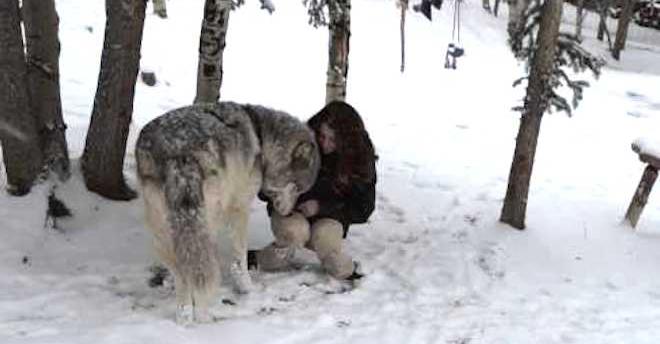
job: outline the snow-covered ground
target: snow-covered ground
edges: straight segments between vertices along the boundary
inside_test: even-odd
[[[658,343],[660,331],[660,198],[652,193],[636,231],[621,223],[644,166],[629,147],[638,137],[657,138],[660,121],[660,32],[633,27],[622,62],[611,61],[598,81],[594,81],[571,119],[562,113],[544,117],[529,198],[526,231],[518,231],[498,222],[520,117],[509,109],[518,104],[525,91],[510,84],[524,72],[506,47],[506,5],[498,19],[483,12],[477,0],[463,3],[461,38],[466,51],[455,70],[443,69],[445,48],[452,35],[449,1],[431,22],[411,11],[407,20],[406,72],[399,73],[399,12],[392,0],[353,0],[348,99],[364,117],[380,156],[377,208],[368,225],[353,226],[346,245],[368,274],[359,287],[348,293],[334,294],[335,284],[313,270],[285,273],[254,273],[257,291],[247,296],[223,295],[236,304],[219,306],[220,322],[187,328],[175,325],[173,293],[146,285],[154,259],[143,223],[142,201],[111,202],[85,191],[79,172],[57,190],[76,215],[59,223],[60,231],[44,228],[47,186],[38,186],[28,197],[16,198],[0,194],[0,343],[112,343],[620,343]],[[252,0],[231,15],[222,98],[280,108],[306,120],[323,105],[328,31],[310,27],[301,1],[277,0],[273,16],[259,9],[258,1]],[[135,186],[133,143],[142,125],[165,111],[192,102],[195,90],[198,40],[203,0],[170,0],[166,21],[150,14],[146,20],[141,68],[157,72],[156,87],[138,83],[125,174]],[[58,0],[62,46],[61,65],[62,96],[72,158],[81,155],[96,87],[104,27],[104,6],[102,0]],[[256,202],[251,220],[251,247],[261,247],[271,240],[263,205]],[[594,40],[595,16],[589,15],[585,29],[586,45],[607,59],[605,44]],[[566,6],[565,30],[573,30],[574,8]]]

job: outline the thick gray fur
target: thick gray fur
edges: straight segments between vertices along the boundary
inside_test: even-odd
[[[147,225],[154,235],[154,245],[159,256],[174,274],[177,299],[177,321],[184,323],[210,320],[208,308],[217,292],[222,274],[231,276],[238,292],[246,292],[251,286],[246,263],[247,237],[247,223],[250,204],[258,192],[262,191],[273,203],[275,210],[284,216],[290,213],[298,196],[310,188],[314,182],[320,165],[320,157],[313,133],[303,122],[285,113],[260,106],[224,102],[212,104],[200,104],[173,110],[151,121],[142,129],[136,145],[136,157],[144,201]]]

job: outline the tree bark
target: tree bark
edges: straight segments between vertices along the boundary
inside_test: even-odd
[[[620,58],[620,52],[625,49],[625,47],[629,25],[632,18],[633,14],[634,7],[636,0],[624,0],[624,6],[622,10],[621,16],[619,17],[616,36],[613,49],[612,50],[612,55],[614,59],[619,60]]]
[[[658,174],[658,170],[650,164],[646,166],[639,184],[630,203],[625,216],[625,220],[629,222],[633,228],[635,228],[643,210],[648,201],[649,196],[653,186],[656,181]]]
[[[500,219],[501,221],[521,230],[525,228],[525,217],[531,177],[542,117],[548,106],[548,100],[546,95],[550,86],[549,81],[552,71],[552,67],[555,55],[563,2],[563,1],[545,1],[543,9],[537,40],[538,44],[532,64],[525,102],[525,109],[522,116],[508,182],[508,186]]]
[[[509,16],[507,29],[510,37],[514,37],[516,33],[522,30],[524,26],[523,17],[524,12],[527,8],[530,0],[509,0]]]
[[[350,33],[350,11],[351,5],[350,0],[333,0],[328,3],[330,20],[329,25],[329,52],[326,88],[326,103],[336,100],[345,100],[347,85],[348,64]]]
[[[585,16],[584,9],[584,0],[577,0],[576,5],[576,35],[577,39],[581,41],[582,39],[582,33],[584,14]]]
[[[604,36],[608,37],[607,38],[608,46],[611,51],[612,49],[612,44],[609,30],[608,30],[606,22],[608,17],[608,9],[610,5],[610,0],[605,0],[595,2],[599,12],[599,24],[597,34],[597,40],[603,41]]]
[[[123,177],[123,166],[128,132],[133,110],[134,91],[139,67],[140,51],[145,14],[146,0],[106,0],[106,14],[107,18],[99,79],[93,109],[91,121],[81,162],[84,178],[88,189],[110,199],[121,200],[130,200],[136,196],[135,192],[128,187]]]
[[[33,116],[37,121],[37,128],[40,138],[40,146],[44,156],[44,162],[47,170],[53,172],[62,181],[68,179],[70,173],[68,149],[65,134],[66,126],[63,120],[59,78],[59,63],[60,45],[58,37],[58,31],[59,19],[55,7],[54,0],[23,0],[23,17],[25,29],[29,89]]]
[[[0,55],[0,98],[0,139],[2,143],[3,158],[8,180],[8,192],[14,195],[23,195],[29,192],[43,165],[43,158],[39,143],[36,121],[30,109],[30,101],[28,89],[27,67],[24,52],[24,47],[20,23],[19,0],[2,0],[0,4]]]
[[[226,37],[230,12],[232,8],[232,0],[206,0],[204,10],[204,14],[200,36],[199,51],[198,73],[197,78],[197,89],[195,103],[216,102],[219,100],[223,76],[223,55],[226,42]]]
[[[152,0],[153,6],[154,14],[158,15],[161,18],[167,18],[166,0]]]
[[[499,10],[500,0],[495,0],[493,9],[493,13],[496,18],[498,15]]]

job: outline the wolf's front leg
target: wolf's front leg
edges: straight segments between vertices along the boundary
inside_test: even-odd
[[[247,264],[248,232],[248,228],[249,206],[233,209],[232,212],[230,227],[231,243],[232,244],[231,251],[232,255],[229,267],[229,275],[231,276],[236,292],[243,294],[249,293],[253,288],[251,278],[248,272]]]

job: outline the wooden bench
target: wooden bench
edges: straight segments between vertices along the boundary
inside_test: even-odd
[[[625,216],[625,221],[628,221],[632,225],[633,229],[637,224],[644,207],[648,200],[649,195],[658,175],[658,169],[660,169],[660,155],[657,149],[651,149],[648,144],[640,140],[638,140],[632,144],[632,150],[639,155],[639,159],[643,162],[647,164],[645,168],[641,179],[631,201]]]

